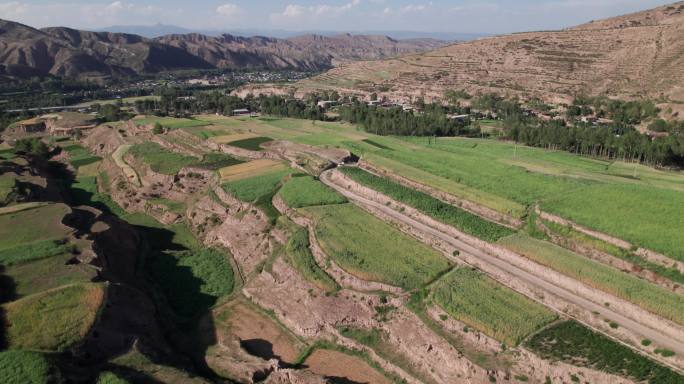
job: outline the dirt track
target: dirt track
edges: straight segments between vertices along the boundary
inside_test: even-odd
[[[501,271],[505,274],[513,275],[517,279],[544,292],[554,295],[563,301],[570,303],[589,312],[600,312],[602,317],[619,324],[624,329],[645,339],[649,339],[661,347],[667,348],[680,355],[684,354],[684,341],[672,335],[665,335],[644,324],[622,314],[609,307],[597,303],[579,295],[575,292],[555,284],[544,274],[534,274],[514,264],[480,248],[461,238],[457,238],[434,228],[378,202],[351,191],[344,185],[340,185],[332,177],[334,171],[327,171],[321,175],[321,181],[333,188],[353,202],[371,211],[380,212],[390,220],[409,226],[416,231],[449,244],[461,251],[460,259],[475,259],[477,264],[486,272],[496,278],[497,273],[491,273],[492,269]],[[673,366],[671,362],[660,359],[665,364]],[[531,298],[538,300],[535,296]]]

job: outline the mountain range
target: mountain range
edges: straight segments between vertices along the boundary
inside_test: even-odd
[[[426,38],[447,41],[468,41],[488,36],[488,34],[480,33],[436,32],[392,30],[354,31],[330,31],[322,30],[300,31],[273,29],[196,29],[158,23],[153,25],[116,25],[97,29],[97,31],[119,33],[134,34],[149,38],[155,38],[167,35],[196,33],[214,37],[226,34],[243,37],[266,36],[284,39],[305,35],[319,35],[329,37],[348,33],[358,35],[373,35],[388,36],[396,40]]]
[[[432,39],[417,39],[397,40],[384,36],[355,35],[347,34],[332,36],[308,35],[285,39],[262,37],[240,37],[231,35],[209,36],[195,33],[167,35],[152,39],[132,34],[84,31],[61,27],[37,29],[15,22],[0,20],[0,75],[15,77],[44,76],[49,75],[79,78],[97,78],[189,69],[287,69],[320,71],[351,60],[378,59],[430,50],[443,46],[445,42]]]

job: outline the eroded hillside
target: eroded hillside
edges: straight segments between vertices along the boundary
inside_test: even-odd
[[[335,89],[351,93],[365,93],[376,92],[396,100],[410,100],[418,97],[441,98],[446,90],[463,89],[471,93],[495,93],[536,97],[549,101],[569,101],[578,94],[618,96],[624,98],[640,97],[659,98],[664,96],[676,100],[684,100],[684,5],[680,2],[645,12],[594,22],[566,30],[522,33],[488,38],[453,45],[427,53],[386,60],[352,63],[333,69],[322,75],[299,83],[300,90]]]

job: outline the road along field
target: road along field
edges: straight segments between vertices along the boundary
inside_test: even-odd
[[[511,252],[507,252],[440,224],[417,212],[411,212],[409,207],[405,207],[403,212],[391,208],[399,205],[375,192],[363,194],[359,192],[359,188],[350,188],[352,181],[344,178],[333,170],[321,175],[321,180],[355,203],[381,217],[409,230],[445,243],[460,251],[459,258],[454,257],[454,261],[465,261],[476,266],[509,287],[519,290],[523,287],[532,287],[526,294],[536,300],[540,300],[561,312],[566,311],[567,303],[576,306],[581,312],[590,317],[592,313],[600,313],[601,317],[618,324],[622,330],[628,330],[632,335],[632,347],[640,348],[634,340],[649,339],[656,344],[680,354],[684,352],[684,335],[679,327],[663,319],[655,317],[603,293],[591,289],[573,280],[531,263],[522,257]],[[600,322],[589,322],[583,317],[584,323],[594,327],[600,326]],[[530,292],[544,292],[540,298]],[[669,361],[658,358],[666,364],[672,366]],[[601,331],[611,332],[605,325]],[[630,317],[625,313],[638,314]],[[603,305],[610,300],[610,306]],[[652,352],[642,348],[645,353]],[[555,304],[551,298],[556,298]]]
[[[523,217],[527,207],[539,202],[542,210],[560,215],[586,226],[629,241],[636,245],[656,251],[678,260],[683,259],[684,238],[676,233],[678,228],[684,228],[684,174],[631,165],[632,174],[626,171],[631,167],[621,162],[609,162],[581,157],[569,153],[549,151],[488,140],[453,138],[438,138],[435,143],[425,138],[408,138],[374,137],[372,141],[380,144],[383,148],[363,142],[350,142],[344,144],[367,162],[412,180],[513,216]]]

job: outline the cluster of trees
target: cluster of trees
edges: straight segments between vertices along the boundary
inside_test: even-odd
[[[506,125],[506,136],[510,139],[531,146],[557,150],[563,150],[582,155],[605,158],[639,162],[655,166],[684,166],[684,137],[677,135],[652,139],[650,136],[640,133],[633,128],[625,125],[601,126],[579,125],[567,126],[562,122],[555,121],[547,122],[517,121]]]
[[[286,98],[279,96],[262,96],[256,98],[256,103],[260,112],[266,114],[277,116],[315,120],[327,120],[325,113],[317,105],[315,100],[311,99],[307,101],[298,100],[293,98]]]
[[[46,159],[49,157],[50,151],[49,147],[43,141],[38,138],[26,138],[17,140],[14,146],[14,152],[18,154],[24,154],[29,155],[37,159]]]
[[[666,121],[662,119],[657,119],[648,126],[650,131],[657,132],[668,132],[671,134],[684,134],[684,121],[673,120],[671,121]]]
[[[653,101],[649,100],[644,100],[626,101],[610,99],[604,96],[594,97],[579,96],[575,98],[573,104],[568,108],[567,115],[570,119],[581,116],[587,116],[595,114],[599,117],[608,118],[618,123],[631,124],[638,124],[642,121],[651,118],[657,117],[659,110]]]
[[[438,104],[422,104],[423,113],[415,114],[410,111],[404,111],[401,107],[381,108],[370,106],[363,102],[355,101],[351,105],[341,107],[339,111],[341,119],[360,126],[369,133],[381,135],[428,136],[477,136],[481,133],[478,126],[471,126],[469,119],[450,119],[447,114],[452,112],[449,108]]]

